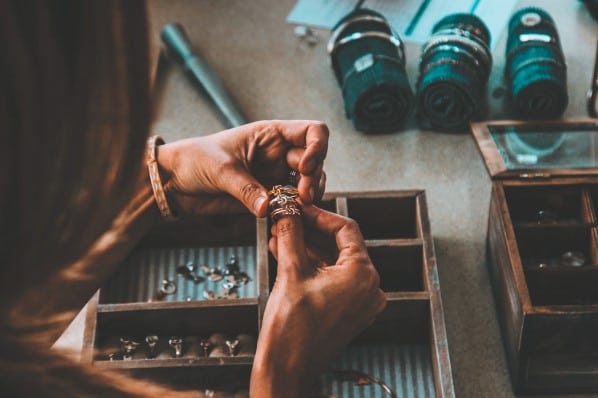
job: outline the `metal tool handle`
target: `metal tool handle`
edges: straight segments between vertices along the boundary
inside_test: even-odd
[[[181,64],[191,79],[197,84],[204,89],[217,108],[228,127],[235,127],[246,123],[245,119],[240,112],[225,88],[222,82],[210,66],[194,51],[183,27],[177,23],[172,23],[164,26],[161,32],[161,38],[167,48],[170,52]]]

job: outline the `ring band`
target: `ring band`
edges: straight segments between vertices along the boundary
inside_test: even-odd
[[[298,202],[297,203],[298,191],[296,187],[291,185],[281,186],[283,185],[276,185],[270,190],[269,194],[270,200],[269,204],[271,221],[276,222],[281,218],[287,216],[301,216],[302,212]]]

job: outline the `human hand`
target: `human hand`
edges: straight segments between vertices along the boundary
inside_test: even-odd
[[[359,332],[372,323],[385,306],[385,296],[379,288],[379,277],[370,260],[358,226],[353,220],[308,205],[304,209],[305,236],[316,235],[320,244],[316,246],[304,238],[304,227],[302,219],[296,216],[283,217],[274,225],[269,246],[278,263],[277,276],[265,310],[252,372],[250,388],[252,397],[305,397],[317,377],[329,363]]]
[[[322,196],[325,185],[325,175],[323,171],[323,162],[327,152],[328,130],[324,123],[311,121],[259,121],[211,135],[181,140],[158,147],[158,163],[169,179],[166,188],[170,197],[175,199],[177,207],[185,213],[206,215],[241,211],[245,207],[258,217],[266,217],[268,205],[267,189],[277,184],[287,184],[289,169],[298,170],[301,176],[298,187],[300,199],[308,205]]]

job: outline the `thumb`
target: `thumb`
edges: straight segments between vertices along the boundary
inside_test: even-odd
[[[301,217],[296,215],[292,216],[284,216],[279,219],[276,224],[276,233],[278,265],[277,278],[281,277],[294,280],[301,279],[309,274],[307,256],[305,245],[303,229],[303,223]]]
[[[236,168],[228,175],[223,178],[224,185],[223,190],[236,198],[257,217],[264,217],[267,215],[268,203],[268,196],[267,191],[245,168]]]

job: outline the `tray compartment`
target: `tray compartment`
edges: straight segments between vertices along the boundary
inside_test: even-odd
[[[365,198],[353,197],[347,198],[348,216],[358,222],[363,236],[367,240],[390,239],[407,239],[419,237],[416,203],[416,199],[413,195],[404,197],[365,197]]]
[[[585,190],[580,186],[570,186],[565,188],[552,186],[534,186],[528,187],[519,186],[505,188],[506,197],[511,217],[514,224],[522,223],[539,224],[591,224],[593,220],[588,212],[589,209],[585,206]],[[544,216],[538,213],[543,212]]]
[[[380,379],[400,397],[405,398],[428,398],[437,397],[436,393],[430,347],[425,344],[374,344],[370,345],[351,346],[334,363],[332,367],[337,370],[356,370]],[[342,381],[341,377],[333,372],[327,372],[322,379],[322,392],[334,396],[352,398],[370,397],[375,398],[384,398],[389,397],[378,384],[358,385],[353,381]]]
[[[164,248],[141,248],[134,251],[117,271],[100,294],[100,303],[146,302],[154,296],[161,286],[162,280],[167,279],[176,283],[176,293],[165,295],[161,301],[170,302],[206,300],[204,293],[208,291],[214,292],[218,296],[223,296],[226,279],[214,282],[202,271],[201,266],[216,267],[223,273],[226,269],[226,264],[233,255],[237,258],[240,271],[246,273],[250,279],[248,283],[239,285],[238,292],[239,298],[248,298],[257,297],[258,293],[257,258],[255,246],[224,246],[220,247]],[[194,264],[197,269],[192,273],[206,279],[198,284],[176,273],[177,267]]]
[[[598,282],[598,268],[595,264],[596,242],[592,237],[594,228],[582,225],[574,226],[520,226],[515,228],[517,243],[532,304],[536,306],[547,305],[566,305],[598,303],[598,291],[595,287]],[[563,265],[562,258],[568,252],[574,252],[583,253],[587,263],[579,267]]]
[[[423,270],[423,247],[420,245],[389,245],[368,243],[367,249],[371,260],[380,275],[380,287],[385,292],[416,291],[424,291]]]

